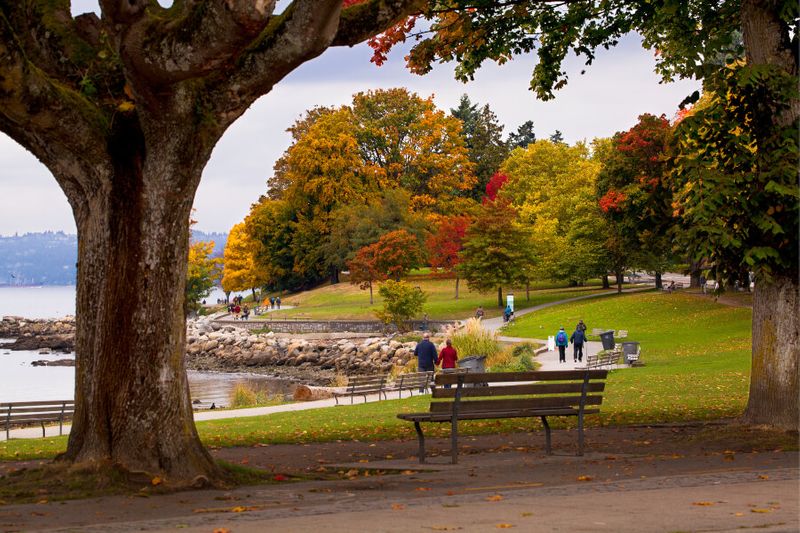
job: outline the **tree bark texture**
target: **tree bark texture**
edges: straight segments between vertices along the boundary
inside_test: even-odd
[[[655,288],[659,290],[663,288],[662,273],[660,272],[656,272],[655,275]]]
[[[504,307],[503,303],[502,294],[502,287],[498,285],[497,289],[498,305],[499,309]]]
[[[744,418],[748,423],[761,424],[797,431],[800,414],[799,395],[800,363],[800,318],[797,313],[800,308],[800,287],[796,278],[781,277],[772,283],[756,283],[753,298],[752,365],[749,398]]]

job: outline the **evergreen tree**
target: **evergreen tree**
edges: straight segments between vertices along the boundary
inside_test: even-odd
[[[529,120],[519,126],[516,132],[510,133],[507,141],[507,145],[510,151],[516,148],[525,148],[536,141],[536,137],[534,131],[534,125],[533,121]]]

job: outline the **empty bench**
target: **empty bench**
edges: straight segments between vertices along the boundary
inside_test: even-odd
[[[43,434],[45,438],[45,423],[59,423],[59,435],[63,434],[63,426],[64,422],[71,420],[74,413],[74,400],[60,400],[55,401],[14,402],[0,403],[0,414],[5,423],[6,439],[10,439],[10,431],[11,427],[41,424]]]
[[[334,392],[335,402],[337,406],[339,397],[350,397],[352,405],[354,396],[363,396],[366,403],[367,395],[377,393],[379,398],[381,394],[385,394],[385,386],[387,377],[384,373],[379,375],[357,376],[349,377],[348,382],[343,392]]]
[[[396,378],[395,382],[387,386],[384,390],[384,396],[386,396],[386,392],[398,391],[398,398],[402,398],[402,390],[408,390],[413,397],[414,391],[427,390],[433,379],[433,372],[416,372],[401,374]]]
[[[609,368],[609,369],[617,363],[620,357],[620,352],[615,350],[616,351],[607,351],[601,352],[595,355],[588,355],[586,358],[586,369]]]
[[[419,463],[425,463],[425,441],[421,426],[423,422],[451,423],[451,462],[456,465],[458,453],[458,420],[468,420],[539,417],[546,431],[546,453],[551,454],[551,433],[547,416],[576,416],[578,420],[578,455],[583,455],[584,437],[584,415],[598,413],[602,398],[608,370],[579,370],[563,371],[496,373],[438,374],[435,379],[429,411],[421,413],[402,413],[397,415],[400,419],[413,422],[418,436],[419,446]],[[456,385],[456,388],[444,388],[443,385]]]

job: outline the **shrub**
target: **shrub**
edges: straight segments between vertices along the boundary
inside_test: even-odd
[[[231,393],[230,407],[235,408],[252,407],[270,405],[275,405],[283,403],[283,399],[275,396],[271,396],[266,391],[256,390],[245,383],[237,383]]]
[[[380,287],[378,292],[383,299],[383,308],[375,312],[376,317],[386,324],[394,324],[399,330],[403,331],[408,320],[422,311],[423,306],[427,299],[426,294],[418,288],[402,281],[387,280]]]

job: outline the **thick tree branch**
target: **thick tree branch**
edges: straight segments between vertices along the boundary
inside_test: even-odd
[[[275,0],[195,0],[176,3],[160,17],[143,20],[128,31],[124,39],[125,59],[127,64],[133,67],[137,75],[161,87],[184,80],[199,77],[218,69],[238,57],[241,52],[260,35],[271,19],[275,6]],[[154,35],[160,36],[156,41]]]
[[[332,42],[332,46],[354,46],[391,27],[409,15],[423,12],[428,2],[424,0],[371,0],[346,9],[342,14],[336,36]]]

